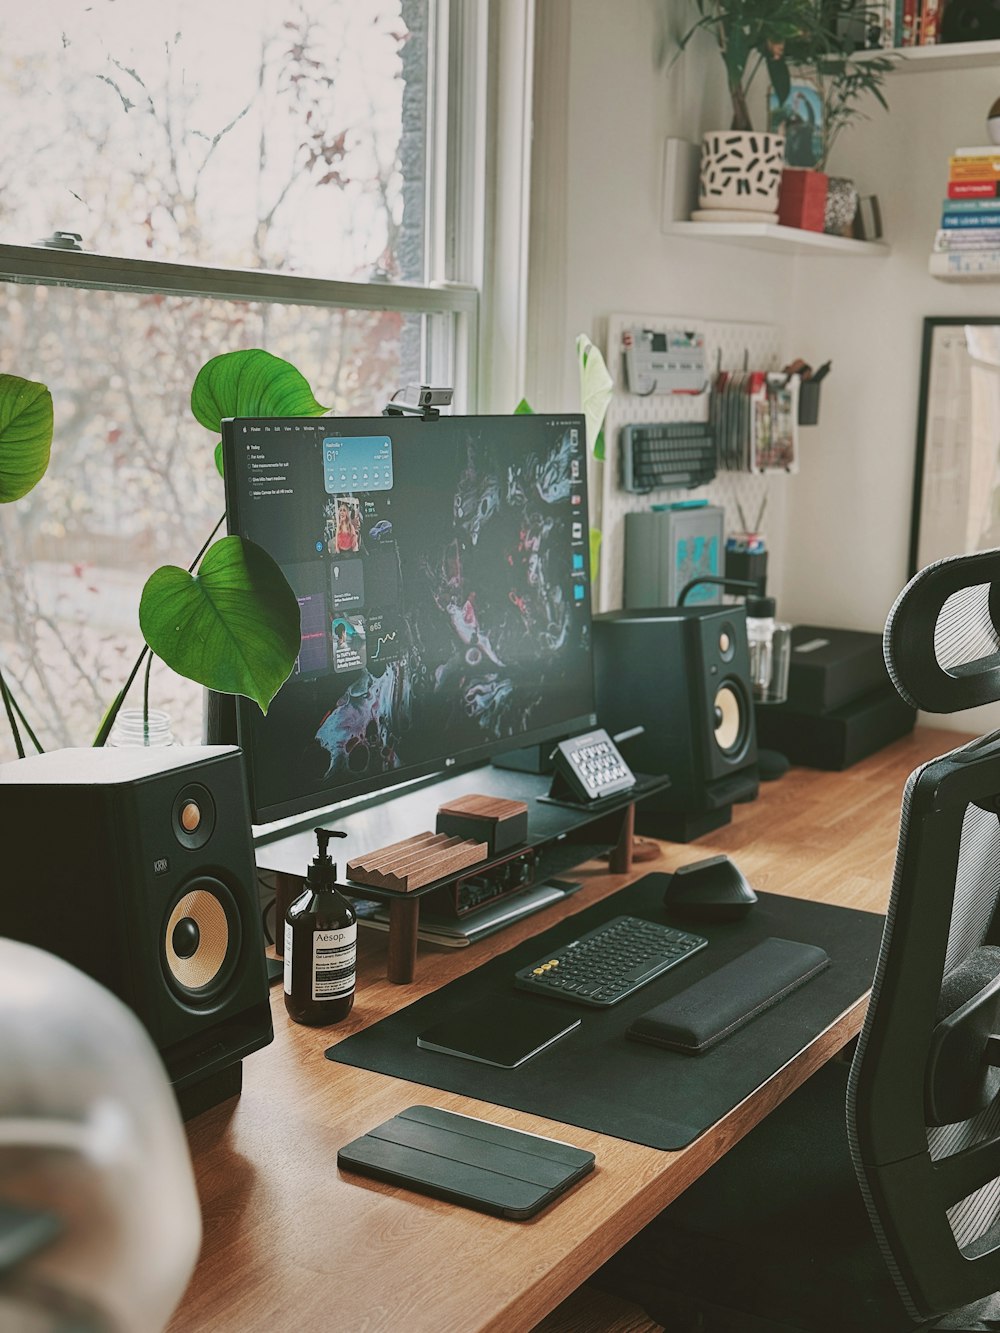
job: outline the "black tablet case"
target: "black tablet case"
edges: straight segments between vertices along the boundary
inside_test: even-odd
[[[417,1048],[415,1035],[470,1003],[511,991],[514,971],[618,914],[629,913],[651,921],[666,922],[661,896],[668,876],[652,873],[611,897],[570,917],[370,1027],[339,1042],[326,1052],[331,1060],[376,1071],[660,1149],[682,1148],[761,1086],[871,987],[884,920],[875,914],[767,893],[741,922],[697,926],[710,942],[707,947],[620,1003],[602,1012],[539,996],[531,999],[582,1016],[582,1026],[519,1069],[492,1068]],[[703,1054],[694,1057],[625,1039],[626,1028],[638,1017],[771,936],[819,946],[830,956],[831,965],[797,990]],[[356,1007],[363,1012],[364,992],[360,991]]]
[[[414,1105],[338,1151],[338,1166],[454,1202],[516,1220],[532,1217],[594,1168],[595,1155],[564,1143],[517,1131],[489,1122],[427,1106]]]

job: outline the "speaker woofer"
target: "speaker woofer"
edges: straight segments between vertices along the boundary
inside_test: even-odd
[[[239,910],[231,893],[221,881],[207,876],[190,881],[175,900],[165,923],[162,939],[162,962],[168,983],[176,995],[189,1002],[203,1002],[217,996],[231,978],[240,954],[241,934]]]
[[[742,694],[732,683],[724,683],[718,688],[713,702],[714,714],[714,735],[716,743],[726,756],[735,758],[745,750],[748,735],[747,710]]]

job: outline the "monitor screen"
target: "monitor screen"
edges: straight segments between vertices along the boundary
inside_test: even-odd
[[[232,419],[223,424],[228,529],[262,546],[279,563],[300,604],[301,644],[296,665],[264,716],[249,700],[238,700],[239,738],[247,755],[255,823],[333,804],[341,799],[592,726],[595,722],[591,646],[589,548],[584,418],[522,415],[501,417]]]

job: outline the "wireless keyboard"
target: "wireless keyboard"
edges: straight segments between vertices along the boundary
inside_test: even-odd
[[[619,916],[515,973],[515,987],[598,1007],[609,1008],[707,945],[708,941],[703,937],[629,916]]]
[[[656,488],[684,487],[693,488],[714,479],[716,471],[716,449],[713,429],[707,422],[669,422],[645,425],[628,425],[621,429],[621,482],[624,490],[642,495]]]

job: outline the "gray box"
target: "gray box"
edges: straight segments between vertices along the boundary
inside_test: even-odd
[[[700,574],[722,577],[724,573],[724,511],[720,506],[704,505],[696,507],[666,508],[628,514],[625,521],[625,575],[624,604],[627,609],[674,607],[685,585]],[[685,605],[718,605],[722,599],[722,588],[716,585],[705,584],[691,591]]]

